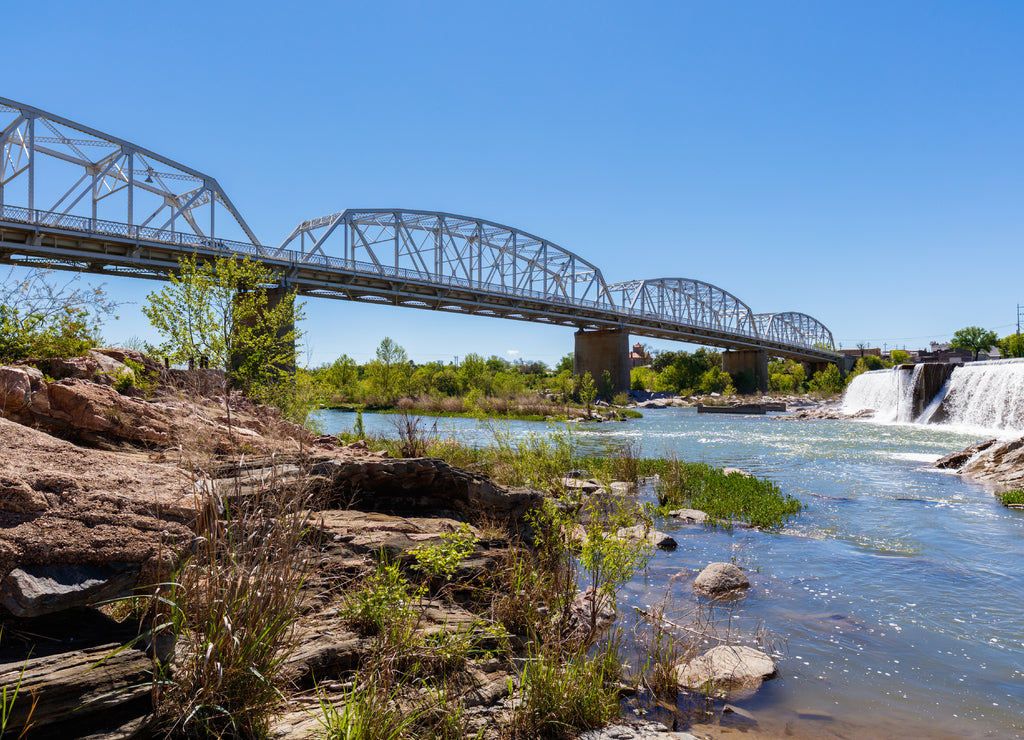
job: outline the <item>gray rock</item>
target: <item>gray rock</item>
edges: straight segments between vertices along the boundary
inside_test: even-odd
[[[623,540],[640,541],[645,541],[660,549],[669,550],[675,549],[678,545],[675,539],[663,532],[658,531],[640,524],[631,527],[618,529],[616,537]]]
[[[707,594],[718,594],[739,589],[745,589],[750,587],[750,582],[738,567],[730,563],[719,562],[708,565],[697,577],[694,582],[694,589]]]
[[[719,694],[746,688],[756,688],[765,680],[772,678],[777,674],[776,666],[770,657],[758,650],[746,646],[722,645],[713,648],[700,656],[676,667],[676,677],[679,685],[689,690],[705,692],[709,689],[714,693]]]
[[[141,568],[139,563],[109,563],[101,566],[81,564],[73,565],[39,565],[19,567],[9,572],[0,585],[0,604],[16,617],[31,618],[79,606],[87,606],[105,600],[130,594],[137,582]]]
[[[696,523],[703,524],[707,519],[707,514],[699,510],[685,508],[668,511],[668,515],[688,523]]]

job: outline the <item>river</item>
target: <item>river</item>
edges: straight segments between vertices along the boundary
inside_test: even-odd
[[[619,600],[621,610],[648,609],[668,598],[675,604],[668,611],[682,619],[693,609],[692,576],[709,562],[730,560],[748,571],[753,587],[730,606],[729,618],[740,638],[766,632],[779,659],[780,676],[737,704],[754,715],[763,734],[809,737],[1016,738],[1024,736],[1021,702],[1024,696],[1024,512],[1002,508],[990,488],[929,467],[928,462],[982,438],[948,428],[844,421],[786,421],[776,418],[697,415],[692,407],[647,411],[643,419],[582,427],[578,434],[584,449],[600,451],[630,438],[645,456],[677,456],[682,460],[737,467],[773,481],[807,508],[778,533],[736,529],[730,533],[660,520],[656,526],[677,538],[679,549],[656,554],[646,575],[627,586]],[[437,419],[437,432],[475,444],[489,442],[490,432],[473,419]],[[355,414],[323,411],[325,431],[351,430]],[[365,414],[366,432],[396,436],[389,416]],[[549,427],[538,423],[508,422],[513,434],[544,433]]]

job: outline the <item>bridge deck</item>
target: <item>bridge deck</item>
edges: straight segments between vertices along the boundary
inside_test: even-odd
[[[160,280],[177,268],[179,257],[194,254],[203,260],[228,255],[256,258],[282,274],[286,282],[302,295],[388,304],[591,329],[624,329],[635,335],[715,346],[730,349],[763,349],[774,355],[809,361],[834,361],[839,355],[818,346],[771,341],[753,334],[724,331],[713,326],[679,322],[644,310],[609,306],[585,299],[566,300],[548,294],[459,278],[432,275],[428,280],[419,272],[361,261],[284,249],[271,249],[251,243],[207,238],[186,232],[151,229],[95,219],[0,206],[0,262]]]

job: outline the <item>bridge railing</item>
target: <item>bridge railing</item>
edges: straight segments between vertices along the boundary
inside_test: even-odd
[[[164,230],[74,215],[0,204],[0,220],[97,235],[113,236],[137,242],[152,242],[183,247],[191,247],[224,254],[237,254],[259,258],[274,262],[286,262],[293,266],[323,267],[328,270],[355,272],[366,275],[395,278],[470,289],[500,297],[530,298],[573,308],[588,308],[626,319],[639,320],[647,319],[664,320],[670,318],[656,313],[580,298],[576,299],[498,284],[477,282],[458,277],[432,275],[425,281],[423,274],[415,270],[318,254],[303,253],[297,250],[275,250],[275,256],[259,244],[216,238],[180,231]],[[723,331],[708,321],[696,320],[686,325],[748,339],[764,339],[757,332]],[[793,346],[814,349],[813,343],[796,341]]]

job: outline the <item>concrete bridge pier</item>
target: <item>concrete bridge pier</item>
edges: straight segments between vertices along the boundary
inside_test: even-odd
[[[722,353],[724,371],[731,374],[747,371],[753,374],[757,389],[763,392],[768,392],[768,353],[763,350],[731,350]]]
[[[277,369],[294,376],[297,366],[294,327],[294,311],[289,321],[278,328],[277,343],[277,348],[281,353],[282,361],[277,364]],[[279,285],[266,289],[268,309],[276,308],[281,301],[286,299],[292,292],[291,288]],[[231,363],[234,370],[238,370],[249,358],[245,355],[239,354],[231,357]]]
[[[629,348],[628,344],[629,334],[625,329],[602,330],[586,332],[582,329],[575,332],[575,347],[573,369],[574,374],[581,375],[589,372],[596,383],[600,382],[604,372],[608,371],[611,377],[614,393],[628,391],[630,385]]]
[[[289,322],[280,327],[277,339],[285,359],[280,368],[290,374],[294,374],[297,366],[296,357],[294,312],[292,312]],[[268,308],[275,308],[283,300],[293,293],[293,289],[284,285],[279,285],[267,290]]]

